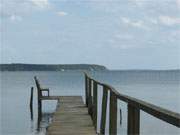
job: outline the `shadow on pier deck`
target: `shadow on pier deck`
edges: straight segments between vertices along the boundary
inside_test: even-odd
[[[128,112],[127,117],[127,131],[128,135],[136,135],[140,134],[140,110],[141,110],[157,118],[175,126],[180,128],[180,114],[168,110],[154,105],[132,97],[125,95],[121,94],[115,90],[112,86],[107,85],[97,81],[90,77],[85,73],[85,94],[86,100],[84,104],[81,96],[49,96],[49,90],[50,89],[42,89],[36,77],[35,78],[36,85],[38,90],[38,110],[40,116],[41,114],[42,100],[58,100],[57,109],[53,116],[52,122],[47,129],[47,135],[86,135],[105,134],[105,128],[107,123],[106,119],[107,113],[107,108],[109,108],[109,135],[117,135],[117,101],[119,100],[123,101],[127,103]],[[101,107],[100,125],[99,124],[100,130],[98,134],[97,130],[97,119],[98,107]],[[99,99],[98,96],[98,86],[102,87],[102,93],[103,93],[101,106],[97,104]],[[48,94],[47,96],[43,96],[41,92],[46,91]]]

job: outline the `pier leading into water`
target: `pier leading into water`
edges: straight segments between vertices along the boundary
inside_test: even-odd
[[[42,100],[57,100],[58,102],[56,111],[53,116],[52,121],[47,129],[47,135],[71,135],[69,134],[78,135],[85,135],[106,134],[105,130],[107,122],[106,118],[109,118],[109,131],[108,129],[110,135],[117,135],[117,122],[118,124],[117,117],[117,104],[118,100],[125,102],[127,105],[128,110],[127,113],[127,131],[128,135],[140,135],[140,111],[143,111],[155,117],[156,118],[164,121],[179,128],[180,128],[180,114],[143,101],[120,93],[114,88],[111,86],[100,82],[92,78],[84,72],[85,80],[85,104],[83,101],[81,96],[50,96],[49,89],[43,89],[40,85],[38,80],[35,76],[35,80],[38,92],[38,107],[39,117],[42,113]],[[98,121],[98,107],[100,107],[101,112],[99,130],[97,130],[98,124],[97,119]],[[102,87],[102,98],[100,98],[100,95],[98,95],[99,87]],[[98,106],[98,100],[102,99],[102,104]],[[47,95],[43,95],[43,92],[47,93]],[[109,117],[105,116],[109,115]]]
[[[61,96],[63,97],[59,97],[57,110],[54,114],[53,120],[49,127],[47,129],[47,134],[50,135],[96,135],[96,131],[95,131],[93,123],[89,114],[88,115],[88,110],[86,106],[84,104],[81,96]]]

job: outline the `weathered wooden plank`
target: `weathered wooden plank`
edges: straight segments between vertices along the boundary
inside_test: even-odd
[[[59,97],[57,96],[43,96],[38,99],[42,100],[59,100]]]
[[[71,131],[66,130],[68,131],[62,132],[61,133],[58,131],[50,131],[48,135],[94,135],[94,132],[90,131],[81,131],[77,132],[77,128],[74,132],[70,130]]]
[[[97,99],[98,101],[97,96],[98,98],[97,93],[98,93],[97,90],[97,84],[94,80],[93,82],[93,122],[96,130],[97,128]]]
[[[60,120],[52,121],[51,127],[58,126],[59,127],[64,126],[68,126],[72,125],[77,126],[92,126],[92,120],[90,119],[91,120],[87,120],[83,119],[83,121],[81,118],[81,122],[76,123],[78,122],[75,120],[68,121],[64,121]],[[59,115],[58,117],[60,117]]]
[[[116,135],[117,133],[117,98],[115,94],[115,92],[114,94],[111,90],[110,92],[110,103],[109,118],[109,134],[112,135]]]
[[[100,132],[101,134],[105,134],[106,119],[107,105],[108,90],[104,85],[103,90],[102,104],[101,115],[101,119],[100,128]]]
[[[135,107],[130,104],[128,104],[128,128],[127,126],[128,131],[128,135],[133,135],[131,134],[135,135],[139,135],[140,125],[140,110],[139,109]]]
[[[94,135],[96,134],[91,117],[90,116],[88,113],[88,109],[87,108],[83,102],[82,97],[78,96],[77,97],[69,96],[71,97],[65,96],[67,97],[61,97],[57,98],[59,99],[57,111],[55,112],[53,117],[52,122],[47,129],[47,135],[71,135],[69,134],[78,135]]]
[[[88,79],[88,95],[89,93],[88,98],[88,111],[92,118],[92,83],[91,79]]]
[[[87,107],[88,105],[88,79],[86,75],[85,76],[85,96],[86,100],[85,98],[86,104]]]

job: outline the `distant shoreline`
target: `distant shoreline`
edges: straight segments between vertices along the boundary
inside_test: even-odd
[[[106,67],[102,65],[92,64],[18,64],[14,63],[12,64],[0,64],[0,71],[112,71],[117,72],[115,71],[134,72],[154,72],[168,72],[179,71],[180,73],[180,69],[109,69]]]
[[[165,71],[163,72],[174,71],[180,71],[180,69],[115,69],[111,70],[111,69],[108,71],[123,71],[132,72],[130,71],[135,72],[144,72],[142,71],[146,72],[151,71],[158,72],[163,71],[161,72]]]
[[[97,71],[103,71],[108,70],[105,66],[93,64],[0,64],[0,71],[61,71],[74,70]]]

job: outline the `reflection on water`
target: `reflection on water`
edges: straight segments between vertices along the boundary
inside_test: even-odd
[[[38,115],[37,124],[37,131],[42,131],[43,130],[48,126],[52,119],[53,113],[49,113],[43,112],[42,113],[41,115]]]
[[[37,93],[36,89],[34,89],[33,112],[33,121],[29,108],[30,90],[32,86],[35,88],[35,84],[33,78],[36,74],[37,75],[43,87],[50,88],[50,95],[80,95],[84,97],[84,77],[81,72],[67,71],[63,72],[0,72],[0,77],[1,91],[0,95],[1,107],[1,115],[0,119],[1,123],[1,127],[0,131],[1,135],[44,135],[46,131],[46,128],[51,121],[52,115],[56,108],[57,101],[43,101],[42,106],[42,117],[38,118]],[[180,112],[180,71],[165,72],[159,71],[160,72],[148,71],[108,71],[106,72],[94,72],[90,74],[94,77],[99,80],[112,85],[121,93],[135,97],[163,107],[171,110],[176,112]],[[148,134],[176,134],[180,133],[179,129],[175,127],[154,118],[143,112],[141,112],[141,134],[147,135]],[[118,104],[122,111],[122,125],[118,127],[118,134],[126,134],[127,126],[127,108],[125,103],[119,101]],[[120,113],[118,108],[118,114]],[[118,122],[119,120],[119,114],[118,116]]]

